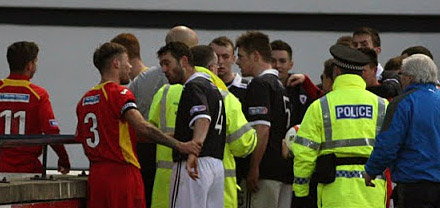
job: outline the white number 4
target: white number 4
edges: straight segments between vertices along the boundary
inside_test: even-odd
[[[219,100],[219,108],[217,120],[215,125],[215,129],[218,130],[219,130],[219,135],[220,135],[222,130],[223,116],[221,112],[222,112],[222,104],[223,106],[222,100]]]

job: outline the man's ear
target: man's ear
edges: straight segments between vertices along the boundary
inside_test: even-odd
[[[188,57],[186,56],[182,56],[180,60],[180,62],[181,66],[185,68],[188,67],[189,63],[188,61]]]
[[[120,68],[120,62],[118,58],[116,57],[112,60],[111,65],[115,68]]]
[[[33,63],[34,65],[33,61],[29,61],[25,66],[24,71],[27,72],[32,70],[33,68]]]
[[[375,48],[374,48],[376,52],[376,53],[378,56],[381,52],[381,47],[380,46]]]
[[[259,52],[255,50],[255,51],[251,53],[251,57],[254,62],[258,62],[261,58],[261,56]]]

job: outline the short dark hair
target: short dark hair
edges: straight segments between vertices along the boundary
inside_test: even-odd
[[[362,70],[355,70],[342,68],[336,65],[335,66],[339,68],[341,72],[341,76],[343,74],[352,74],[362,76],[363,72]]]
[[[400,70],[402,66],[402,62],[403,58],[402,56],[396,56],[398,57],[394,57],[388,60],[384,67],[384,70],[387,71],[393,71]]]
[[[378,33],[375,29],[368,27],[359,27],[361,28],[357,28],[353,33],[353,36],[358,35],[369,35],[371,37],[373,44],[374,47],[380,47],[381,45],[381,41]]]
[[[232,40],[225,36],[221,36],[219,37],[218,37],[212,40],[210,44],[209,44],[211,47],[211,44],[215,44],[221,46],[227,47],[229,44],[233,50],[234,48],[234,44]]]
[[[292,59],[292,49],[289,44],[281,40],[274,40],[276,41],[272,41],[270,45],[271,45],[272,52],[274,50],[278,50],[285,51],[287,52],[290,59],[291,61]]]
[[[193,62],[195,66],[201,66],[207,68],[209,68],[209,65],[212,64],[213,61],[215,61],[215,54],[212,48],[208,46],[204,45],[197,45],[199,46],[195,46],[190,49],[193,56]]]
[[[373,49],[367,48],[359,48],[358,50],[360,51],[369,57],[370,60],[369,65],[372,67],[376,67],[378,64],[377,54]]]
[[[102,73],[104,69],[108,68],[110,60],[119,55],[127,52],[126,48],[120,44],[111,42],[106,42],[96,49],[93,55],[93,62],[96,68]]]
[[[266,34],[259,32],[253,31],[249,31],[239,36],[236,42],[236,48],[242,48],[246,53],[250,54],[256,51],[261,55],[263,60],[268,63],[272,62],[271,61],[271,49],[268,36]]]
[[[419,45],[420,46],[413,46],[406,49],[401,53],[401,55],[408,54],[406,55],[410,56],[414,54],[422,54],[426,55],[432,59],[433,61],[433,56],[430,50],[423,46]]]
[[[326,60],[324,63],[324,75],[325,73],[326,77],[328,77],[333,81],[334,81],[333,74],[335,65],[334,64],[334,59],[331,58],[331,59]]]
[[[194,66],[193,56],[188,46],[185,44],[181,42],[170,42],[165,45],[166,46],[161,47],[157,53],[158,58],[159,57],[169,52],[176,60],[180,60],[183,56],[186,56],[188,60],[189,65]]]
[[[338,44],[340,44],[345,45],[349,47],[354,48],[353,39],[353,37],[351,36],[342,36],[338,38],[336,42]]]
[[[9,65],[10,71],[11,72],[18,73],[22,73],[29,62],[36,60],[39,50],[38,46],[35,42],[19,41],[21,42],[16,42],[9,46],[7,50],[7,60]]]
[[[111,42],[112,42],[120,44],[126,48],[129,59],[140,58],[140,47],[139,42],[135,35],[134,35],[130,33],[121,33],[112,39]]]

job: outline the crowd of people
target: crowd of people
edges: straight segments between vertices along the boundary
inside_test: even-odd
[[[422,46],[410,46],[398,56],[390,58],[383,68],[377,60],[382,48],[379,34],[372,28],[364,27],[356,29],[352,35],[339,38],[329,50],[333,58],[323,62],[322,84],[315,85],[307,74],[289,73],[294,65],[291,46],[283,40],[270,40],[266,34],[256,31],[245,32],[234,41],[225,36],[219,36],[206,45],[200,45],[197,33],[185,26],[176,26],[167,33],[164,45],[156,52],[159,66],[147,67],[140,56],[140,43],[132,33],[121,33],[98,47],[93,54],[93,63],[102,77],[78,102],[76,140],[82,143],[86,155],[90,161],[87,207],[187,207],[270,208],[301,207],[440,207],[440,110],[435,103],[440,100],[438,85],[438,69],[429,50]],[[36,71],[39,47],[33,42],[20,41],[9,46],[6,52],[11,74],[0,82],[0,128],[7,134],[58,134],[59,130],[50,103],[48,93],[41,87],[29,82]],[[42,147],[1,147],[0,172],[40,172],[42,167],[38,159]],[[63,145],[51,145],[59,157],[58,168],[61,173],[68,173],[71,165]],[[232,72],[234,62],[240,68],[241,74]],[[297,135],[285,134],[295,125]],[[291,145],[283,140],[288,136],[293,136]]]

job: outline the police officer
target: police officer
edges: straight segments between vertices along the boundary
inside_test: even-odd
[[[293,187],[296,197],[296,206],[301,207],[306,203],[309,192],[309,181],[314,171],[318,181],[318,196],[317,203],[318,207],[385,207],[386,197],[386,182],[381,176],[375,179],[376,188],[366,187],[363,180],[364,166],[372,151],[376,136],[382,124],[386,109],[387,101],[366,90],[366,84],[361,76],[370,58],[361,52],[339,44],[330,47],[330,52],[335,59],[334,63],[336,66],[334,72],[335,80],[333,86],[333,91],[316,101],[308,108],[297,137],[292,145],[294,156],[294,182]]]

